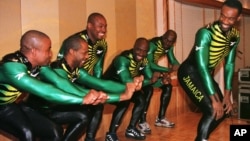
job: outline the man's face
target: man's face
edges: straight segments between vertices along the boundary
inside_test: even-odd
[[[220,26],[221,30],[224,32],[226,32],[230,30],[240,18],[240,14],[239,16],[238,11],[236,8],[232,8],[224,5],[221,10],[221,14],[219,18]]]
[[[176,39],[176,35],[175,34],[170,32],[169,34],[164,34],[162,38],[163,49],[164,48],[166,50],[170,48],[172,45],[173,47],[174,42],[175,44]]]
[[[88,29],[86,30],[90,31],[87,33],[91,35],[90,36],[91,40],[93,40],[93,42],[97,42],[95,41],[103,39],[106,37],[107,27],[107,23],[105,18],[101,17],[96,17],[94,21],[95,22],[89,23],[88,24]]]
[[[35,59],[36,58],[37,65],[41,66],[48,65],[50,62],[52,57],[51,44],[51,40],[47,38],[43,38],[39,43],[37,41],[37,46],[40,46],[36,48],[34,48],[34,49],[36,53]]]
[[[144,42],[142,42],[138,43],[134,48],[133,51],[134,59],[138,62],[144,59],[147,55],[149,48],[149,47],[148,43]]]
[[[82,46],[77,50],[74,51],[74,56],[75,60],[74,58],[75,67],[77,67],[81,68],[86,60],[87,60],[88,56],[88,44],[86,42],[82,41],[81,41],[80,45]]]

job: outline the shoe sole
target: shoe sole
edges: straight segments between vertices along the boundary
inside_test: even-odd
[[[146,135],[144,138],[136,138],[136,137],[125,134],[126,137],[129,138],[137,140],[145,140],[146,139]]]
[[[151,134],[151,130],[146,131],[142,130],[139,126],[139,131],[144,134]]]
[[[176,125],[171,125],[167,126],[163,125],[155,124],[155,126],[159,127],[172,128]]]
[[[151,134],[151,131],[145,131],[147,132],[140,130],[141,133],[146,134]]]
[[[141,133],[146,134],[151,134],[151,132],[142,132],[141,130]]]

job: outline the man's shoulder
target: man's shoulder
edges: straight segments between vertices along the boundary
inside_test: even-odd
[[[24,73],[28,73],[28,69],[26,65],[20,62],[10,62],[12,61],[8,62],[1,63],[0,68],[1,70],[0,71],[3,73],[15,74],[20,72]],[[14,68],[16,69],[13,69]]]
[[[86,41],[88,42],[89,39],[88,36],[86,28],[85,30],[80,31],[73,34],[71,35],[75,36],[78,35]]]
[[[134,56],[132,54],[132,49],[130,50],[126,50],[122,51],[119,55],[118,54],[116,58],[127,58],[128,59]]]
[[[151,42],[149,43],[154,43],[160,41],[162,37],[160,36],[156,36],[158,37],[154,37],[149,40]]]
[[[20,52],[16,51],[17,52],[7,54],[4,56],[0,62],[0,64],[2,67],[3,68],[10,70],[8,71],[13,71],[23,69],[23,68],[27,70],[27,66],[30,67],[31,67],[31,65],[26,57],[23,56]],[[16,69],[13,69],[14,68]]]
[[[200,36],[203,35],[209,35],[213,32],[211,32],[211,27],[210,29],[209,25],[202,27],[201,28],[197,30],[196,35]]]
[[[114,58],[114,61],[122,61],[129,60],[128,56],[124,55],[120,55],[122,54],[119,55]]]
[[[133,59],[132,56],[132,55],[129,50],[124,51],[122,52],[113,59],[113,63],[120,66],[121,65],[127,64]]]
[[[7,54],[4,56],[3,57],[1,61],[1,63],[6,62],[20,62],[20,58],[19,60],[20,57],[17,56],[21,56],[16,52],[15,53],[11,53]]]
[[[73,34],[74,35],[87,35],[87,30],[83,29],[85,30],[79,31]]]

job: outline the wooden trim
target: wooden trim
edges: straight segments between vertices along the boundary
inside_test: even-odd
[[[201,7],[207,7],[216,8],[220,8],[222,6],[222,2],[214,0],[174,0],[185,4],[188,4]],[[242,14],[249,15],[250,15],[250,9],[244,8],[243,7]]]

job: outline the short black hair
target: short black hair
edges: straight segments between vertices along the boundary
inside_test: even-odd
[[[176,42],[177,37],[177,33],[173,30],[172,29],[168,29],[163,35],[163,36],[167,36],[167,37],[172,34],[173,35],[175,36],[174,42]]]
[[[223,6],[225,5],[229,7],[236,8],[238,10],[238,14],[239,16],[242,12],[242,3],[238,0],[227,0],[223,3],[222,7]]]
[[[134,48],[143,43],[149,44],[148,38],[147,40],[145,37],[140,37],[138,38],[137,38],[134,44]]]
[[[63,41],[62,47],[64,50],[64,55],[68,54],[68,53],[70,49],[77,50],[81,47],[80,43],[82,42],[80,41],[86,41],[83,39],[78,35],[72,35],[70,36]]]
[[[90,23],[94,23],[94,22],[97,17],[100,17],[104,19],[106,18],[100,13],[96,12],[92,13],[88,16],[87,22]]]

